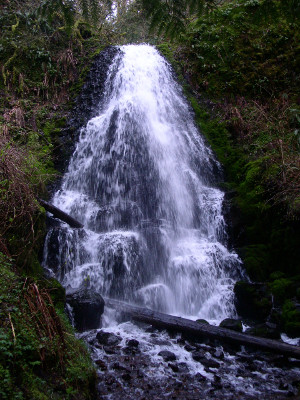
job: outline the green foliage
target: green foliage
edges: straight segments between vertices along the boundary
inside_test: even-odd
[[[1,302],[0,317],[0,397],[5,400],[30,399],[73,399],[81,398],[90,399],[94,397],[95,372],[87,352],[83,344],[75,339],[71,328],[64,315],[55,311],[47,291],[62,290],[55,282],[41,281],[37,284],[28,278],[21,278],[13,270],[13,263],[0,252],[0,298]]]
[[[281,279],[275,279],[272,283],[271,281],[270,287],[271,291],[274,296],[276,301],[282,301],[286,299],[290,294],[290,292],[292,281],[289,279],[283,278],[279,278]]]
[[[284,330],[286,331],[289,336],[294,337],[299,337],[300,333],[300,310],[296,308],[295,304],[291,301],[287,299],[283,306],[282,313],[282,318]]]
[[[242,95],[247,96],[252,95],[268,97],[292,84],[296,86],[299,81],[299,74],[297,74],[297,59],[295,55],[299,43],[299,39],[294,18],[295,14],[293,7],[287,7],[285,3],[277,0],[260,0],[256,2],[229,1],[218,7],[209,14],[194,20],[189,26],[184,35],[186,68],[193,73],[193,84],[197,85],[214,97],[226,94]]]
[[[215,1],[213,0],[183,0],[179,1],[175,0],[166,1],[162,0],[139,0],[138,3],[145,13],[147,17],[151,19],[150,26],[150,30],[155,30],[156,28],[159,34],[163,33],[168,37],[172,38],[177,37],[185,31],[188,22],[188,18],[194,15],[199,15],[205,11],[207,11],[214,5]]]

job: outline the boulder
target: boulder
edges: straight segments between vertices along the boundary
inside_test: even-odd
[[[132,347],[137,348],[139,345],[139,341],[135,339],[131,339],[127,341],[127,345],[128,347]]]
[[[206,351],[205,353],[205,351],[197,350],[198,351],[193,351],[192,354],[192,358],[196,361],[200,361],[201,363],[201,360],[205,358]]]
[[[209,324],[209,322],[204,319],[197,319],[196,322],[204,324]]]
[[[165,362],[174,361],[176,360],[176,355],[173,353],[167,350],[162,350],[164,351],[161,351],[157,354],[163,358]]]
[[[101,320],[101,315],[103,314],[104,308],[105,303],[101,295],[97,293],[92,290],[83,288],[81,289],[69,290],[66,295],[66,301],[72,308],[74,323],[76,329],[80,332],[88,330],[95,329],[99,328]]]
[[[245,333],[255,336],[257,336],[272,339],[280,339],[280,331],[279,326],[273,323],[267,322],[265,323],[258,324],[252,327],[247,329]]]
[[[108,346],[114,346],[118,344],[121,340],[121,338],[114,334],[113,333],[100,330],[97,334],[96,337],[96,338],[101,345]]]
[[[204,367],[211,368],[219,368],[220,366],[220,365],[217,361],[210,359],[204,358],[200,360],[200,362]]]
[[[221,322],[219,326],[223,328],[229,329],[232,330],[239,332],[242,332],[242,325],[241,321],[236,319],[226,318]]]

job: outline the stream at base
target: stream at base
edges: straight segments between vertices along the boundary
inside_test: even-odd
[[[204,319],[216,325],[224,319],[236,317],[233,288],[236,281],[245,277],[239,257],[229,245],[224,213],[224,193],[219,187],[222,177],[222,168],[194,124],[192,112],[168,64],[153,47],[146,45],[128,45],[117,49],[108,69],[103,92],[93,100],[94,106],[87,123],[80,127],[79,138],[60,187],[52,199],[53,204],[83,223],[84,229],[72,229],[59,221],[52,221],[45,240],[43,265],[48,274],[59,280],[68,291],[80,289],[133,303],[159,311],[192,319]],[[106,308],[99,328],[78,334],[90,345],[92,357],[98,369],[99,381],[98,385],[99,399],[240,399],[278,399],[296,395],[300,377],[298,362],[260,353],[251,354],[240,348],[221,347],[220,343],[196,342],[192,339],[157,331],[149,326],[140,325],[124,320],[112,310]],[[99,77],[95,72],[92,84],[97,87]]]
[[[100,330],[86,332],[81,335],[88,344],[91,350],[92,357],[98,369],[98,387],[99,399],[125,400],[135,399],[140,400],[147,399],[183,399],[192,400],[207,399],[254,400],[261,399],[268,400],[292,398],[299,399],[297,395],[300,382],[300,362],[292,359],[287,360],[283,356],[252,351],[248,352],[246,349],[203,340],[196,343],[192,338],[187,338],[177,334],[171,335],[166,332],[157,331],[151,327],[126,321]]]

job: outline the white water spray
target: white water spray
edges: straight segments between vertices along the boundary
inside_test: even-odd
[[[153,47],[145,45],[123,46],[111,65],[106,82],[106,91],[99,109],[99,115],[92,119],[82,128],[79,140],[60,189],[55,195],[53,201],[55,205],[84,223],[85,229],[75,231],[64,225],[48,231],[45,247],[45,267],[51,270],[64,285],[74,287],[87,286],[107,296],[135,302],[162,311],[197,318],[219,321],[235,314],[232,287],[239,274],[240,261],[236,253],[226,248],[226,228],[222,212],[224,193],[215,186],[215,176],[221,168],[195,126],[191,112],[179,86],[174,80],[169,65]],[[55,265],[50,261],[49,253],[55,251]]]

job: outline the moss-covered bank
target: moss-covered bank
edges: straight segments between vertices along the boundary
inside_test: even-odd
[[[57,282],[20,276],[11,261],[0,252],[0,296],[1,302],[0,317],[0,398],[5,399],[93,399],[95,394],[95,371],[85,346],[74,337],[74,333],[64,314],[64,290]]]
[[[255,147],[263,147],[262,141],[273,140],[263,132],[256,132],[252,137],[242,138],[241,132],[237,132],[241,126],[238,121],[239,109],[236,108],[236,118],[226,115],[224,110],[228,110],[228,99],[209,98],[207,92],[196,90],[193,86],[193,81],[182,63],[182,55],[180,46],[168,43],[157,46],[174,67],[178,77],[184,86],[185,93],[194,110],[197,123],[224,168],[225,178],[223,185],[227,200],[230,204],[231,211],[227,218],[232,244],[243,260],[245,268],[251,280],[261,282],[265,282],[268,289],[261,301],[270,302],[271,294],[274,298],[274,305],[279,307],[278,315],[272,319],[280,325],[283,330],[293,336],[300,335],[300,314],[297,304],[299,297],[300,252],[299,248],[300,238],[300,223],[297,207],[292,204],[297,197],[292,198],[287,195],[285,200],[279,200],[278,187],[282,182],[282,169],[276,160],[272,147],[263,151],[248,151]],[[275,116],[266,108],[265,120],[260,127],[270,133],[269,126],[275,129]],[[256,121],[249,122],[249,132],[256,129]],[[222,80],[224,76],[219,72],[216,79]],[[254,111],[245,107],[243,113]],[[268,318],[271,308],[264,317]],[[247,106],[246,100],[242,106]],[[278,131],[272,135],[279,135]],[[298,181],[293,183],[297,187]]]

